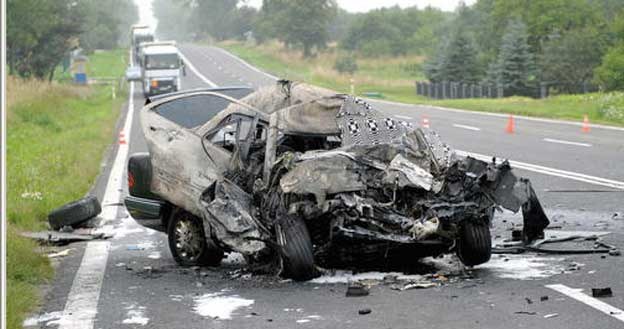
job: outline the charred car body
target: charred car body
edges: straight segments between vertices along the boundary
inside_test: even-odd
[[[376,266],[393,263],[408,266],[422,257],[455,251],[465,265],[475,265],[489,261],[491,251],[490,226],[496,209],[501,207],[516,212],[522,208],[524,219],[524,237],[526,241],[537,239],[549,222],[529,182],[514,175],[506,161],[488,163],[468,157],[460,158],[430,130],[414,129],[406,123],[384,115],[362,100],[303,84],[280,81],[277,85],[261,89],[241,98],[232,89],[192,91],[157,99],[141,110],[141,122],[150,153],[131,156],[128,173],[130,192],[125,205],[139,223],[168,233],[172,255],[182,265],[217,265],[227,251],[241,252],[252,268],[280,269],[283,275],[302,280],[315,276],[316,265],[332,267]]]

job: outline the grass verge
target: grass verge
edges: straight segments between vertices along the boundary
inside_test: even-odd
[[[7,242],[7,328],[21,328],[25,316],[38,306],[38,286],[53,277],[53,269],[37,243],[19,236],[20,231],[46,229],[47,213],[54,208],[85,195],[93,184],[99,172],[101,160],[112,139],[114,126],[125,98],[123,92],[118,94],[116,99],[112,99],[112,85],[78,86],[7,77],[7,183],[7,217],[8,221]],[[91,70],[107,77],[122,77],[125,64],[112,65],[113,53],[117,62],[126,59],[118,56],[123,50],[92,54],[90,64]]]
[[[434,100],[416,95],[414,81],[424,78],[421,68],[424,58],[415,56],[394,58],[357,58],[358,71],[352,76],[338,73],[333,67],[340,52],[332,48],[312,59],[303,59],[301,52],[284,48],[281,44],[274,42],[257,46],[235,41],[226,41],[218,45],[256,66],[277,76],[302,81],[346,93],[350,92],[350,78],[354,80],[356,94],[362,95],[368,92],[382,93],[384,99],[406,103],[430,105],[477,111],[504,113],[538,117],[579,121],[587,114],[591,122],[596,123],[624,126],[624,93],[596,93],[581,95],[558,95],[543,99],[535,99],[524,97],[510,97],[498,99],[472,99]]]

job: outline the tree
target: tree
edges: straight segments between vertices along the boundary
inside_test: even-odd
[[[529,95],[534,85],[535,75],[535,68],[534,57],[530,50],[530,47],[527,41],[528,39],[527,26],[519,19],[512,19],[509,23],[503,36],[496,64],[491,65],[488,73],[488,77],[504,88],[505,95]]]
[[[624,43],[623,43],[608,50],[602,60],[602,64],[595,69],[595,81],[601,85],[601,87],[609,91],[614,90],[624,90]]]
[[[594,70],[599,65],[606,48],[606,40],[601,33],[592,28],[587,28],[569,31],[562,35],[554,37],[545,43],[543,49],[543,53],[540,59],[540,64],[542,75],[542,80],[562,85],[560,89],[575,93],[582,84],[592,80]]]
[[[337,10],[337,3],[333,0],[292,0],[283,2],[282,15],[277,16],[282,20],[277,26],[280,39],[289,45],[303,48],[304,57],[311,57],[313,48],[320,49],[325,48],[329,37],[327,32],[330,23],[336,14]]]
[[[468,83],[474,83],[478,81],[480,70],[477,60],[477,53],[472,41],[461,29],[457,29],[447,44],[440,49],[433,61],[426,63],[426,74],[429,80],[436,82],[439,81],[448,81]]]
[[[75,45],[75,40],[85,29],[85,18],[88,14],[87,7],[84,3],[67,0],[48,1],[42,0],[7,0],[7,57],[10,73],[19,75],[23,77],[35,77],[52,79],[55,67],[59,64],[69,49]]]

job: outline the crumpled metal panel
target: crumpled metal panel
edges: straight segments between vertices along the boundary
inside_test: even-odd
[[[222,180],[209,187],[202,197],[201,202],[204,207],[203,215],[205,227],[210,227],[217,240],[221,242],[233,250],[245,254],[253,254],[265,248],[264,242],[258,240],[262,238],[261,230],[261,226],[252,215],[254,207],[252,201],[252,196],[247,193],[234,184],[227,180]]]

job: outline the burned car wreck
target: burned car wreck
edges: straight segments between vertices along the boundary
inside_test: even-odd
[[[173,257],[182,265],[217,265],[227,252],[241,252],[252,269],[280,271],[283,276],[304,280],[315,277],[317,266],[350,268],[399,264],[408,267],[422,257],[455,252],[465,265],[477,265],[488,261],[491,254],[490,228],[496,209],[504,208],[516,212],[522,209],[524,219],[523,236],[527,243],[539,237],[549,222],[529,181],[514,176],[508,162],[485,162],[469,157],[459,157],[431,130],[417,128],[381,113],[363,100],[304,84],[281,81],[275,85],[237,95],[228,89],[191,91],[151,102],[141,110],[141,121],[150,154],[134,154],[128,164],[129,194],[125,201],[130,214],[141,224],[167,233]]]

